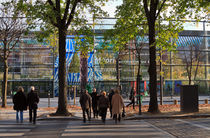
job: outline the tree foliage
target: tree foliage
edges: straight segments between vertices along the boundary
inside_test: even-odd
[[[58,75],[59,83],[59,93],[58,108],[56,113],[62,115],[69,115],[67,108],[67,103],[66,80],[66,56],[65,58],[66,52],[66,35],[69,33],[73,34],[75,32],[79,34],[77,37],[79,37],[78,42],[79,40],[80,44],[77,49],[78,49],[82,52],[81,55],[87,55],[87,50],[92,49],[87,45],[92,42],[87,41],[93,39],[87,34],[83,34],[84,41],[80,40],[80,32],[90,32],[90,27],[87,26],[88,20],[89,20],[88,16],[94,15],[94,17],[99,16],[105,14],[101,8],[107,0],[64,0],[39,0],[31,1],[23,0],[19,0],[20,2],[17,6],[26,13],[28,21],[31,25],[32,28],[35,28],[38,23],[40,31],[39,34],[39,39],[41,40],[47,36],[57,30],[58,34],[59,41],[58,43],[59,47],[58,52],[59,50],[59,71]]]
[[[130,40],[136,39],[134,37],[141,36],[143,37],[148,36],[149,47],[150,59],[150,63],[148,71],[150,78],[149,88],[150,90],[150,102],[149,111],[154,113],[158,112],[157,96],[157,83],[156,60],[156,51],[161,48],[164,52],[166,50],[168,51],[176,49],[176,44],[169,40],[172,38],[178,39],[178,33],[183,29],[182,25],[183,23],[182,19],[194,19],[198,20],[203,18],[205,16],[206,10],[209,4],[207,1],[194,0],[190,1],[180,0],[134,0],[136,1],[130,0],[126,0],[123,4],[118,7],[116,13],[118,19],[115,26],[115,30],[109,33],[110,36],[114,36],[112,40],[116,47],[114,48],[117,50],[124,48],[125,44]],[[200,15],[204,15],[203,17]]]
[[[7,105],[7,90],[8,72],[9,68],[8,59],[13,49],[18,46],[19,43],[22,36],[26,30],[27,26],[26,22],[25,22],[24,18],[20,18],[18,17],[24,13],[21,12],[16,10],[16,6],[15,8],[16,3],[12,1],[11,2],[5,3],[1,3],[0,8],[0,16],[1,14],[0,21],[0,56],[3,61],[4,64],[3,69],[4,71],[3,76],[2,95],[2,107],[6,107]]]

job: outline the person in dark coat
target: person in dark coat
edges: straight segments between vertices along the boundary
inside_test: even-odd
[[[114,94],[114,89],[111,89],[111,93],[109,93],[108,98],[109,98],[110,106],[109,108],[110,112],[110,116],[112,119],[112,107],[111,100],[112,102],[112,97]]]
[[[83,92],[80,97],[80,100],[79,100],[83,113],[83,122],[86,122],[86,112],[87,114],[88,119],[90,122],[90,111],[89,111],[91,108],[92,101],[91,97],[88,93],[88,90],[83,90]]]
[[[13,101],[14,105],[13,107],[15,111],[16,109],[16,121],[19,122],[19,120],[20,120],[22,124],[23,120],[23,110],[27,110],[27,101],[26,96],[25,96],[23,87],[20,86],[18,89],[18,91],[13,97]],[[19,117],[19,112],[20,114],[20,119]]]
[[[94,117],[98,118],[98,98],[99,98],[95,88],[94,87],[92,94],[91,92],[92,102],[92,107],[94,118],[96,118]]]
[[[98,101],[99,110],[101,114],[102,122],[104,122],[105,123],[107,111],[107,109],[109,106],[109,100],[107,96],[106,97],[106,93],[107,92],[103,91],[101,96],[100,97]]]
[[[130,97],[129,98],[131,102],[125,107],[127,107],[131,105],[132,103],[134,111],[135,109],[135,92],[136,92],[134,87],[133,86],[130,93]]]
[[[29,107],[29,121],[32,122],[33,120],[33,124],[36,124],[37,110],[38,109],[39,97],[38,95],[35,91],[35,87],[33,86],[31,86],[31,90],[28,94],[27,98],[27,102]]]

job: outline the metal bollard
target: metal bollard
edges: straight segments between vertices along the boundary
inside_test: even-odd
[[[178,101],[176,100],[174,100],[174,105],[177,105],[178,103]]]
[[[50,107],[50,90],[48,93],[48,107]]]
[[[208,104],[208,99],[203,100],[205,101],[205,104]]]

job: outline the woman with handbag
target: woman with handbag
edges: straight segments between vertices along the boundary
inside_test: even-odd
[[[113,118],[117,124],[117,120],[120,121],[121,121],[121,118],[122,110],[124,107],[124,102],[122,96],[120,94],[118,88],[117,90],[116,88],[115,93],[112,98],[112,110]]]

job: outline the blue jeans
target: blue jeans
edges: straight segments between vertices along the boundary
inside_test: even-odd
[[[19,111],[20,113],[20,121],[23,122],[23,111],[21,111],[17,110],[16,113],[16,121],[19,121]]]

